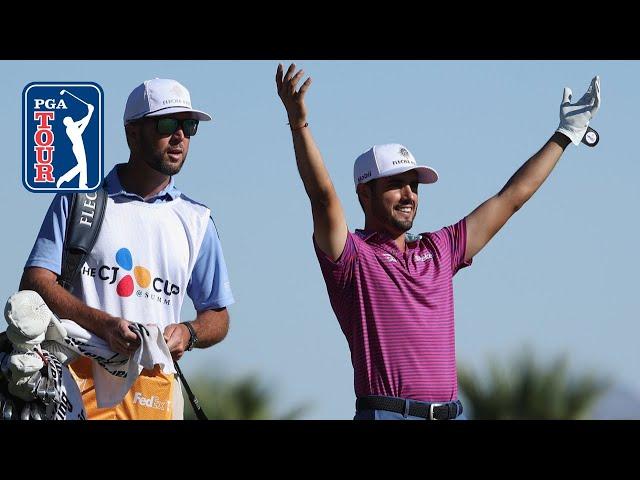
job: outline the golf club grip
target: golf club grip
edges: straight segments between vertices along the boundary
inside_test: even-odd
[[[174,361],[174,366],[185,389],[187,394],[195,413],[198,420],[208,420],[206,415],[200,406],[199,402],[195,396],[192,392],[187,382],[178,365],[177,361]]]

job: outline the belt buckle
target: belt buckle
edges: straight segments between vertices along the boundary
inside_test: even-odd
[[[438,420],[438,419],[434,417],[433,412],[434,414],[434,407],[437,407],[445,405],[445,403],[431,403],[429,406],[429,414],[428,419],[431,420]]]

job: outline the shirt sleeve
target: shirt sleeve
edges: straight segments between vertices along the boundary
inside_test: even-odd
[[[187,294],[192,300],[196,311],[227,307],[235,302],[231,288],[227,269],[217,231],[211,219],[207,224],[207,229],[187,287]]]
[[[24,268],[33,267],[39,267],[47,269],[58,275],[61,273],[62,253],[67,220],[69,209],[71,194],[57,194],[54,198],[46,214],[33,247]]]
[[[466,217],[452,225],[447,226],[432,234],[436,241],[441,244],[442,253],[448,254],[451,265],[452,275],[455,275],[460,269],[471,266],[473,259],[469,259],[466,263],[464,260],[466,248]]]
[[[352,232],[348,232],[343,252],[335,262],[319,248],[314,236],[313,239],[314,248],[320,265],[321,270],[331,297],[335,290],[345,290],[351,283],[353,278],[355,265],[357,257],[357,250]]]

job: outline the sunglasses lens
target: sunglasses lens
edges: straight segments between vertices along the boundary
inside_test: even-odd
[[[188,137],[192,136],[196,134],[199,121],[195,119],[186,119],[181,121],[173,118],[162,118],[157,120],[157,130],[159,134],[164,135],[168,135],[172,134],[177,130],[179,125],[181,124],[185,136]]]
[[[185,136],[189,137],[195,135],[198,127],[199,121],[195,119],[185,119],[187,120],[183,120],[182,124]]]
[[[171,134],[177,130],[178,124],[178,120],[171,118],[162,118],[157,120],[157,129],[158,133],[165,135],[167,134]]]

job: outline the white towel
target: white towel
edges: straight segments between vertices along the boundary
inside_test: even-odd
[[[133,330],[141,340],[139,348],[129,357],[112,351],[107,343],[101,338],[90,332],[71,320],[61,319],[62,324],[66,330],[65,346],[76,353],[92,359],[92,370],[96,393],[97,406],[101,408],[112,407],[120,403],[138,377],[143,368],[152,369],[158,364],[164,374],[172,374],[176,373],[171,355],[162,333],[157,325],[136,323],[132,324]]]

